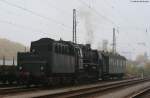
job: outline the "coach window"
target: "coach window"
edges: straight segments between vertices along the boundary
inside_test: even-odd
[[[55,53],[59,52],[58,51],[58,48],[56,43],[55,45]]]
[[[68,46],[68,54],[72,55],[71,54],[72,50],[71,51],[71,47]]]
[[[122,60],[122,66],[124,66],[124,60]]]
[[[115,57],[114,61],[116,68],[117,66],[117,61]]]
[[[65,49],[65,54],[68,54],[68,46],[65,46],[64,51]]]
[[[73,48],[72,47],[68,47],[69,53],[71,56],[73,53]]]
[[[56,48],[56,53],[59,53],[59,45],[57,43]]]
[[[76,54],[76,48],[73,48],[74,54]]]
[[[56,53],[59,53],[59,46],[60,45],[56,44]]]
[[[65,46],[61,45],[61,52],[59,53],[64,54],[64,47]]]
[[[115,73],[115,65],[114,58],[112,58],[112,60],[113,70]]]
[[[69,48],[70,47],[66,46],[66,54],[69,54]]]
[[[78,48],[78,55],[80,55],[80,50]]]
[[[125,66],[124,65],[122,62],[122,70],[124,71]],[[123,62],[124,62],[123,58],[122,61]]]
[[[111,66],[112,64],[112,69],[113,67],[113,61],[111,57],[110,62]]]
[[[114,67],[113,64],[113,59],[111,57],[111,63],[112,67]]]
[[[57,48],[56,43],[55,45],[55,50],[54,48],[55,52],[56,54]]]
[[[64,46],[63,49],[64,52],[62,53],[67,54],[67,46]]]
[[[56,43],[56,53],[58,53],[58,49],[59,51],[58,46],[58,45]]]
[[[118,69],[118,59],[115,60],[116,66]]]
[[[66,54],[67,51],[66,48],[67,50],[66,46],[63,46],[63,54]]]
[[[124,59],[123,62],[125,62],[123,65],[123,68],[125,68],[126,64],[126,62]]]
[[[121,64],[121,59],[119,59],[119,63],[120,69],[122,65]]]
[[[121,60],[119,59],[117,59],[117,64],[119,68],[120,66],[119,61]]]
[[[121,67],[121,59],[118,59],[118,63],[120,69]]]
[[[74,48],[72,47],[70,47],[70,54],[73,55],[74,55]]]
[[[124,68],[126,68],[126,64],[127,64],[126,60],[124,60],[125,63]]]
[[[118,66],[121,67],[120,60],[119,58],[118,61]]]
[[[120,68],[122,66],[121,63],[121,59],[119,59],[119,63],[118,61]]]
[[[65,47],[64,45],[64,54],[68,54],[67,50],[68,50],[66,45]]]
[[[65,46],[63,46],[63,53],[66,54],[67,54],[67,47]]]
[[[123,62],[123,68],[125,68],[126,63],[124,59]]]
[[[60,45],[58,45],[58,52],[59,54],[62,53],[62,46]]]
[[[112,59],[112,63],[115,68],[115,63],[114,59]]]
[[[111,57],[111,64],[113,67],[113,59]]]
[[[120,70],[122,71],[122,62],[121,64],[122,60],[121,58],[119,61]]]
[[[120,66],[120,62],[119,64],[120,59],[117,59],[117,63],[119,67]]]
[[[109,65],[111,65],[111,58],[109,58]]]
[[[112,67],[110,68],[113,68],[112,63],[112,59],[110,57],[109,61],[109,65]]]
[[[120,65],[122,68],[122,58],[120,61]]]
[[[116,60],[116,64],[117,68],[119,67],[118,64],[118,57]]]
[[[62,54],[65,54],[65,46],[62,46]]]
[[[123,66],[127,65],[126,64],[126,63],[123,59]]]
[[[116,63],[116,59],[115,57],[114,62],[115,67],[117,67]]]
[[[73,55],[73,48],[72,47],[68,47],[68,51],[70,55]]]
[[[119,64],[120,68],[122,68],[121,59],[119,59]]]
[[[71,55],[74,55],[75,53],[74,47],[71,47]]]
[[[113,57],[113,63],[114,67],[115,67],[116,67],[115,63],[115,59]],[[115,68],[113,68],[115,69],[117,68]]]
[[[117,63],[117,59],[115,59],[115,63],[116,67],[118,67]]]
[[[123,62],[122,58],[120,63],[123,69],[123,63],[121,62]]]
[[[60,53],[63,54],[63,47],[65,46],[61,45],[60,46]]]
[[[59,53],[59,45],[57,45],[57,53]]]

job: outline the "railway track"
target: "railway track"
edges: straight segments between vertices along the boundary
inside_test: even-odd
[[[19,86],[16,84],[12,84],[0,83],[0,88],[5,87],[10,87]]]
[[[53,88],[37,87],[33,87],[29,88],[25,87],[20,87],[14,88],[16,87],[8,88],[10,87],[3,89],[4,88],[0,88],[0,97],[3,97],[7,95],[7,98],[11,98],[12,96],[18,96],[16,97],[18,98],[32,98],[30,97],[39,98],[47,97],[50,98],[70,98],[75,97],[73,98],[81,97],[86,95],[86,96],[93,93],[105,91],[106,90],[115,88],[127,85],[141,82],[146,81],[148,81],[148,79],[141,79],[137,78],[139,79],[133,79],[117,81],[105,82],[101,82],[93,84],[80,85],[65,87],[60,87],[62,88],[57,87]],[[44,92],[44,94],[41,94],[41,92]],[[13,98],[17,98],[15,97],[13,97]],[[48,93],[45,93],[46,92]]]
[[[119,82],[107,84],[105,85],[100,85],[84,88],[73,90],[74,89],[70,90],[69,90],[65,92],[63,92],[52,94],[47,95],[43,96],[33,97],[36,98],[44,98],[42,97],[49,98],[84,98],[92,94],[103,92],[109,90],[115,89],[125,86],[127,86],[140,83],[142,82],[149,81],[150,79],[137,79],[139,80],[125,81]]]
[[[9,94],[9,95],[18,93],[25,92],[33,91],[34,89],[34,91],[39,89],[37,88],[39,87],[26,88],[28,87],[9,87],[11,88],[7,87],[9,88],[4,88],[0,89],[0,95],[5,95]]]
[[[144,89],[137,93],[131,96],[130,98],[150,98],[150,87],[149,87],[145,89]]]

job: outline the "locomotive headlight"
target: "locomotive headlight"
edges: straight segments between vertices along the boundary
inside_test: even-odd
[[[19,70],[22,70],[22,66],[19,66]]]
[[[44,67],[42,66],[40,68],[42,72],[44,69]]]

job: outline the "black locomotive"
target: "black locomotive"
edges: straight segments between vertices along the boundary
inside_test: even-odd
[[[115,54],[107,52],[100,51],[92,49],[91,48],[89,44],[84,45],[82,44],[76,44],[72,42],[68,41],[64,41],[62,40],[56,41],[52,39],[48,38],[42,38],[42,39],[32,42],[31,41],[31,45],[30,52],[24,52],[18,53],[18,63],[17,67],[19,71],[19,78],[21,83],[25,83],[29,84],[33,83],[48,84],[63,83],[63,82],[67,83],[71,83],[87,81],[95,81],[100,79],[121,78],[124,76],[125,72],[126,61],[125,57],[118,55],[120,54]]]

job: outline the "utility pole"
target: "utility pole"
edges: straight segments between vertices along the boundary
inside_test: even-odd
[[[3,56],[3,65],[5,65],[5,56]]]
[[[113,28],[113,50],[112,48],[114,55],[116,52],[116,39],[115,32],[115,28]]]
[[[13,66],[14,64],[15,66],[15,61],[14,60],[15,60],[13,55]]]
[[[26,47],[24,47],[24,51],[26,52]]]
[[[76,43],[77,43],[76,28],[76,9],[73,9],[73,42]]]

